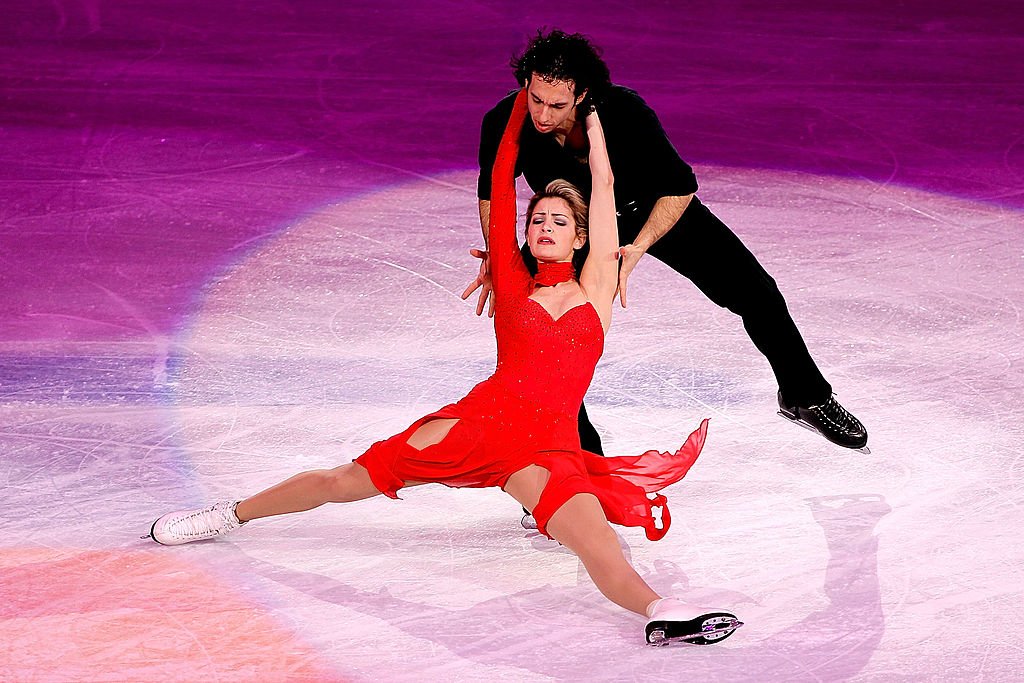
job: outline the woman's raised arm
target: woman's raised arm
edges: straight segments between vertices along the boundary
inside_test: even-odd
[[[516,236],[517,212],[515,178],[515,167],[519,150],[519,137],[527,115],[526,92],[524,88],[518,95],[498,148],[492,172],[492,183],[489,222],[490,269],[495,299],[511,293],[518,285],[524,285],[531,279],[521,257]]]
[[[603,131],[597,111],[586,116],[585,123],[590,148],[589,161],[592,178],[592,190],[589,208],[589,235],[590,251],[580,276],[580,283],[586,294],[599,313],[606,329],[610,324],[612,304],[618,281],[618,250],[619,246],[614,191],[614,180]]]

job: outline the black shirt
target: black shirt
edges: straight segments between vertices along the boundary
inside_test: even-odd
[[[598,108],[607,144],[608,153],[615,180],[614,192],[620,212],[630,208],[641,212],[640,220],[645,221],[657,199],[664,196],[682,196],[695,193],[698,188],[695,176],[690,166],[682,160],[665,133],[654,111],[633,90],[613,85]],[[562,178],[576,185],[585,197],[589,197],[591,188],[590,171],[585,159],[559,144],[552,133],[540,134],[528,118],[521,136],[516,175],[522,174],[535,192],[543,189],[551,180]],[[480,175],[478,181],[478,198],[486,200],[490,198],[492,169],[500,140],[511,113],[517,90],[501,100],[483,119],[479,152]]]

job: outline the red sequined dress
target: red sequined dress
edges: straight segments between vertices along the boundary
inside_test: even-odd
[[[490,263],[496,310],[497,366],[492,376],[475,386],[465,398],[417,421],[401,434],[375,444],[356,461],[366,467],[375,486],[391,498],[407,482],[437,482],[456,487],[503,487],[510,475],[534,463],[552,473],[534,513],[542,533],[551,515],[575,493],[592,493],[598,498],[610,522],[643,527],[651,540],[662,538],[671,522],[664,495],[648,496],[681,479],[700,453],[707,429],[706,419],[675,454],[650,451],[638,456],[603,457],[580,449],[577,415],[603,349],[604,333],[596,309],[589,303],[572,308],[555,320],[537,301],[529,298],[537,286],[523,263],[516,239],[516,202],[514,175],[519,133],[526,116],[525,92],[521,92],[501,143],[494,168],[490,221]],[[422,424],[437,418],[455,418],[459,420],[439,443],[417,451],[406,441]]]

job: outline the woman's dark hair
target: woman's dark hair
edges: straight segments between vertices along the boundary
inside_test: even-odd
[[[527,231],[534,209],[539,201],[546,198],[560,198],[569,206],[575,225],[576,235],[585,239],[584,244],[573,252],[572,262],[578,279],[589,252],[588,228],[589,228],[588,208],[587,204],[579,190],[571,183],[562,179],[557,179],[550,182],[543,191],[535,193],[529,202],[526,217],[526,227]],[[537,260],[530,251],[528,243],[524,243],[521,251],[524,262],[531,275],[536,275],[538,269]]]
[[[580,106],[586,112],[594,101],[602,99],[611,82],[608,67],[602,59],[600,50],[583,34],[568,34],[556,29],[545,35],[540,29],[522,54],[511,60],[517,82],[521,85],[526,84],[534,72],[547,81],[558,81],[573,82],[575,97],[586,89],[587,96]]]

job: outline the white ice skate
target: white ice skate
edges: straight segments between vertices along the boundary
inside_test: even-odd
[[[242,524],[234,512],[239,501],[222,501],[206,508],[174,512],[165,515],[154,521],[149,535],[156,542],[165,545],[176,545],[218,537],[236,529]]]
[[[522,507],[523,516],[521,522],[522,527],[527,530],[538,530],[538,525],[532,513],[524,507]]]
[[[649,609],[649,618],[645,629],[647,644],[654,646],[662,646],[677,642],[701,645],[716,643],[726,638],[743,625],[733,613],[717,610],[704,610],[690,606],[669,597],[654,603],[653,609]]]

